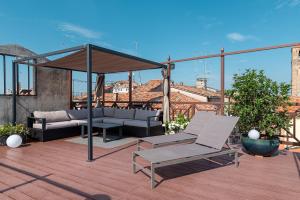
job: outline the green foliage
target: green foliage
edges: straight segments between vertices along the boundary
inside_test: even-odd
[[[289,95],[290,85],[285,83],[278,83],[268,78],[261,69],[261,71],[247,69],[246,72],[240,75],[236,74],[233,76],[234,82],[231,90],[226,91],[226,93],[234,102],[228,109],[229,114],[235,115],[240,117],[239,124],[239,128],[242,133],[245,133],[254,128],[270,137],[271,137],[279,133],[281,129],[286,129],[290,126],[290,122],[287,111],[287,107],[289,104]]]
[[[179,114],[174,121],[171,121],[165,124],[162,125],[166,128],[167,134],[173,134],[185,129],[189,122],[189,121],[183,114]]]
[[[1,126],[0,127],[0,136],[9,136],[13,134],[17,134],[22,136],[27,135],[29,134],[29,130],[28,129],[25,125],[21,124],[16,124],[18,125],[14,126],[11,124],[6,124]]]

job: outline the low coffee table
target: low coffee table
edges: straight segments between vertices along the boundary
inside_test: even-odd
[[[95,122],[97,123],[92,123],[93,128],[99,128],[103,129],[102,136],[103,134],[103,141],[104,143],[108,142],[106,140],[107,129],[115,128],[119,128],[119,136],[122,137],[123,133],[123,125],[108,123],[99,123]],[[83,139],[84,135],[84,127],[88,127],[86,126],[89,124],[85,123],[81,125],[81,136]]]

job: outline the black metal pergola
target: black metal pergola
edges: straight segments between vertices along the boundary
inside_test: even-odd
[[[88,130],[88,161],[93,161],[93,156],[92,117],[92,73],[103,73],[101,74],[110,73],[123,72],[152,69],[167,68],[167,66],[163,64],[127,54],[90,44],[83,45],[74,47],[51,52],[34,56],[17,59],[12,62],[13,71],[12,76],[13,83],[12,86],[13,91],[12,106],[12,123],[16,125],[16,118],[17,114],[16,107],[17,94],[16,79],[16,70],[19,64],[28,64],[30,60],[35,61],[31,65],[37,67],[46,67],[50,68],[70,70],[87,72],[87,99],[88,121],[87,132]],[[42,63],[36,63],[36,60],[40,58],[46,58],[50,56],[54,56],[69,53],[69,54],[60,58]]]

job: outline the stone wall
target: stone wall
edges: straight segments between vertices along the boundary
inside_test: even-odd
[[[53,110],[68,109],[70,105],[69,98],[70,79],[69,75],[69,71],[65,70],[61,70],[48,68],[38,68],[37,71],[37,81],[36,79],[37,86],[36,90],[38,95],[34,96],[17,96],[17,123],[26,123],[26,117],[30,115],[30,113],[36,110],[49,111]],[[12,118],[12,96],[0,96],[0,124],[11,122]]]
[[[300,50],[300,47],[294,48],[292,48],[292,64],[291,62],[292,68],[292,84],[291,82],[292,88],[292,96],[300,96],[300,58],[299,54]]]

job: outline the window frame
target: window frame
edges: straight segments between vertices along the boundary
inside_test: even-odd
[[[34,66],[30,65],[30,61],[29,63],[28,61],[26,73],[27,75],[27,90],[31,90],[30,89],[31,84],[30,83],[32,78],[32,86],[34,94],[30,94],[26,95],[27,94],[20,94],[19,85],[18,87],[19,79],[19,65],[17,65],[16,72],[16,83],[17,91],[16,95],[19,96],[37,96],[37,68]],[[12,77],[7,76],[8,71],[7,69],[8,67],[12,67],[12,63],[10,66],[7,62],[7,57],[14,59],[18,58],[17,56],[8,54],[0,54],[0,62],[2,62],[3,70],[3,83],[2,81],[3,87],[3,92],[0,92],[0,96],[10,96],[14,95],[12,94],[7,93],[7,80],[12,82]],[[31,76],[30,69],[34,70]]]

